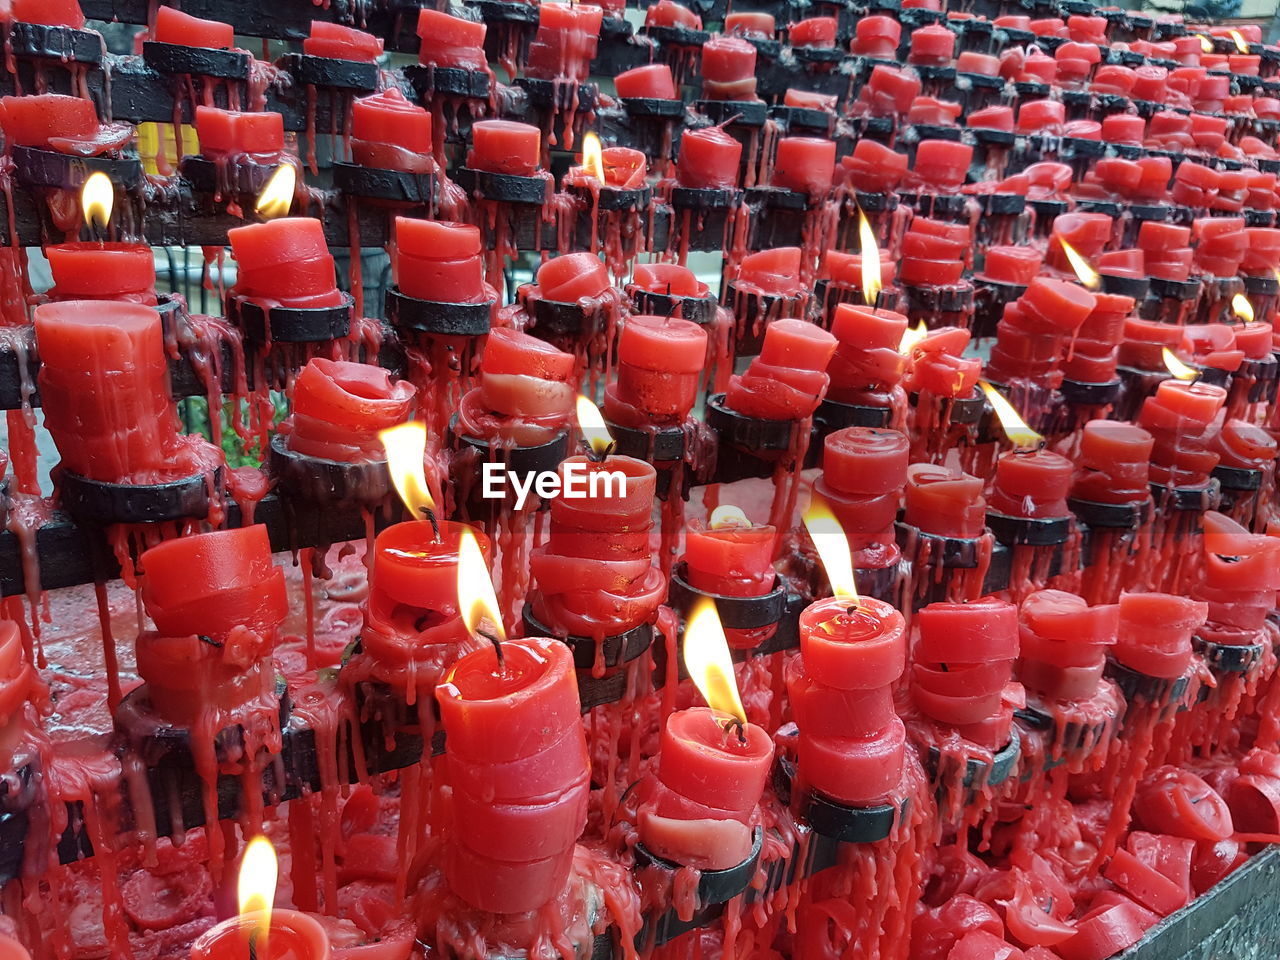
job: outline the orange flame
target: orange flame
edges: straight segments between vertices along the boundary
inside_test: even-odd
[[[713,710],[730,715],[745,725],[747,719],[736,682],[731,655],[714,601],[704,598],[695,608],[687,623],[683,639],[683,658],[688,674],[701,694]]]
[[[114,188],[110,179],[105,173],[98,171],[91,174],[85,181],[81,188],[80,199],[83,218],[86,226],[105,230],[111,219],[114,202]]]
[[[987,381],[979,381],[980,386],[992,406],[1009,442],[1017,449],[1036,449],[1043,441],[1043,437],[1031,428],[1007,399]]]
[[[386,453],[388,471],[396,490],[410,515],[419,520],[424,520],[426,511],[434,510],[434,501],[426,481],[425,471],[426,429],[421,422],[407,422],[384,430],[378,434]]]
[[[802,519],[826,572],[836,598],[856,603],[859,597],[856,585],[851,549],[842,526],[828,505],[818,497],[814,497],[805,511]]]

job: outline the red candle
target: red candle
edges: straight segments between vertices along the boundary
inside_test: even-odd
[[[861,56],[888,59],[895,58],[901,35],[901,24],[894,18],[883,15],[862,16],[857,22],[852,47],[854,53]]]
[[[86,20],[77,0],[12,0],[10,11],[14,21],[58,27],[66,27],[78,30],[84,29]]]
[[[739,292],[760,295],[794,297],[801,293],[800,268],[801,250],[796,247],[783,247],[754,252],[743,257],[733,284]]]
[[[7,960],[30,960],[30,955],[24,946],[15,939],[8,936],[0,935],[0,956]]]
[[[283,115],[273,112],[238,112],[200,105],[195,110],[195,124],[202,157],[211,158],[246,155],[262,158],[277,159],[284,148]]]
[[[1134,594],[1124,593],[1119,602],[1120,618],[1115,657],[1122,665],[1149,676],[1172,679],[1181,676],[1190,664],[1192,656],[1191,637],[1204,624],[1208,611],[1207,604],[1171,594],[1155,593]]]
[[[1167,380],[1160,384],[1155,395],[1146,399],[1138,417],[1138,424],[1148,430],[1154,438],[1150,475],[1152,482],[1174,487],[1199,487],[1208,482],[1208,475],[1218,463],[1219,456],[1212,448],[1218,430],[1214,421],[1226,400],[1226,390],[1210,384]]]
[[[480,303],[495,299],[496,293],[484,282],[480,232],[478,227],[468,224],[397,217],[395,223],[395,276],[398,289],[405,295],[428,301],[451,303]]]
[[[143,574],[142,601],[157,630],[142,634],[137,643],[138,672],[147,685],[148,703],[170,723],[194,727],[207,709],[231,710],[257,700],[269,700],[274,690],[274,674],[270,666],[270,654],[288,609],[283,570],[273,565],[266,527],[254,526],[171,539],[143,552],[139,564]]]
[[[54,301],[95,299],[130,301],[149,306],[156,305],[154,256],[150,247],[139,244],[111,243],[66,243],[47,246],[43,249],[49,263],[54,285],[48,292],[49,299]]]
[[[967,144],[944,140],[923,140],[916,147],[915,161],[912,170],[926,188],[935,192],[957,190],[964,182],[973,158],[973,148]]]
[[[1044,99],[1024,102],[1019,106],[1017,117],[1017,132],[1022,133],[1054,132],[1060,129],[1065,122],[1065,105],[1060,101]]]
[[[331,953],[330,942],[321,923],[311,916],[297,911],[276,908],[268,912],[247,912],[222,922],[203,933],[191,945],[190,960],[244,960],[253,936],[265,927],[270,927],[267,935],[258,934],[254,952],[257,960],[329,960]]]
[[[1014,450],[1002,455],[997,463],[994,485],[988,504],[990,510],[1004,515],[1032,519],[1062,518],[1071,515],[1065,503],[1073,472],[1073,464],[1067,458],[1047,450],[1024,451]]]
[[[707,350],[707,333],[701,326],[686,320],[643,315],[626,318],[618,343],[617,380],[605,386],[604,413],[609,421],[634,428],[655,424],[680,424],[687,418],[696,399],[697,389]]]
[[[184,13],[171,7],[163,6],[156,10],[152,36],[153,41],[187,46],[220,49],[234,48],[234,31],[231,25],[217,21],[201,19]]]
[[[761,352],[743,374],[731,377],[726,399],[729,408],[745,416],[772,420],[798,420],[812,415],[825,395],[829,382],[826,370],[836,347],[836,340],[831,334],[806,321],[781,318],[766,328]]]
[[[1144,140],[1146,124],[1143,118],[1137,115],[1123,114],[1113,114],[1104,118],[1102,122],[1102,138],[1109,142],[1124,144],[1139,144]]]
[[[843,303],[837,304],[830,329],[838,343],[828,370],[833,382],[827,396],[838,402],[871,406],[891,406],[891,393],[898,384],[904,371],[906,359],[898,349],[909,322],[906,316],[892,311]]]
[[[906,482],[909,459],[909,444],[906,436],[894,430],[859,427],[849,427],[829,434],[824,442],[822,475],[814,481],[814,490],[830,508],[844,531],[854,555],[854,569],[867,570],[885,569],[897,563],[900,553],[895,541],[894,526]]]
[[[910,35],[910,50],[907,62],[915,65],[946,66],[952,62],[957,40],[956,35],[948,28],[940,24],[930,24],[915,28]]]
[[[421,173],[434,169],[431,113],[410,101],[395,87],[353,101],[351,119],[351,148],[354,161],[364,166]]]
[[[1155,770],[1143,781],[1135,797],[1134,810],[1138,822],[1152,832],[1200,841],[1215,842],[1227,839],[1233,832],[1231,813],[1222,797],[1202,779],[1190,772],[1170,765]]]
[[[1071,497],[1090,502],[1117,504],[1143,504],[1149,499],[1149,464],[1154,438],[1142,428],[1132,424],[1103,420],[1092,420],[1086,424],[1081,434],[1080,449],[1077,459],[1078,468],[1073,480]]]
[[[574,80],[581,82],[587,79],[591,61],[596,55],[604,11],[598,6],[544,2],[539,5],[539,27],[529,47],[525,65],[526,76],[549,80]]]
[[[1029,691],[1049,700],[1084,700],[1096,695],[1105,667],[1108,649],[1116,643],[1119,626],[1119,607],[1114,604],[1090,607],[1086,601],[1076,595],[1056,590],[1040,590],[1027,597],[1019,608],[1020,640],[1019,678]]]
[[[914,100],[908,113],[907,122],[911,124],[942,126],[954,126],[963,109],[960,104],[931,97],[921,96]]]
[[[867,139],[860,139],[855,146],[852,154],[841,159],[841,165],[854,189],[866,193],[892,193],[907,173],[908,157],[879,142]]]
[[[343,302],[337,287],[334,260],[328,249],[321,222],[313,218],[281,218],[264,223],[229,229],[228,237],[237,266],[237,280],[232,292],[251,298],[293,307],[337,306]]]
[[[919,635],[914,649],[911,676],[912,702],[923,715],[938,723],[956,727],[961,736],[988,749],[998,749],[1008,741],[1013,712],[1004,708],[1005,687],[1010,684],[1013,664],[1018,655],[1017,606],[989,596],[971,603],[932,603],[918,612]]]
[[[650,5],[646,11],[645,26],[674,27],[679,27],[689,30],[702,30],[702,18],[682,5],[671,0],[658,0],[658,2]]]
[[[1135,302],[1132,298],[1116,294],[1094,293],[1096,306],[1081,326],[1064,365],[1064,373],[1067,379],[1084,383],[1109,383],[1115,380],[1120,344],[1124,338],[1126,318],[1134,308]]]
[[[982,275],[985,279],[1022,286],[1028,285],[1039,272],[1043,256],[1038,250],[1024,246],[993,246],[986,249]]]
[[[539,267],[535,280],[544,299],[564,303],[570,303],[594,300],[611,289],[611,281],[604,263],[594,254],[582,252],[559,256],[548,260]]]
[[[772,38],[776,30],[776,19],[771,13],[759,11],[749,12],[731,12],[726,14],[724,21],[724,32],[729,35],[764,39]]]
[[[670,65],[663,63],[658,63],[639,66],[618,74],[614,79],[615,89],[620,98],[645,98],[667,100],[679,99]]]
[[[499,328],[490,332],[480,366],[480,384],[464,396],[458,413],[461,434],[488,440],[503,440],[521,446],[532,446],[548,442],[564,430],[573,411],[577,382],[574,357],[535,337],[511,329]]]
[[[378,432],[408,420],[415,391],[412,384],[402,380],[393,382],[386,370],[367,364],[314,357],[308,362],[294,382],[292,411],[279,430],[287,436],[288,449],[305,456],[347,463],[384,460],[384,453]]]
[[[1265,641],[1266,624],[1280,581],[1280,538],[1254,533],[1225,515],[1208,511],[1205,515],[1204,560],[1204,581],[1193,590],[1194,598],[1208,603],[1207,625],[1197,632],[1202,639],[1224,644],[1251,645]],[[1269,454],[1274,457],[1276,444],[1267,437]],[[1247,429],[1253,426],[1242,421],[1233,421]]]
[[[146,483],[178,479],[204,471],[193,459],[205,450],[191,438],[178,439],[176,414],[169,393],[169,378],[160,317],[154,309],[129,302],[69,301],[36,307],[35,329],[41,364],[39,378],[45,421],[62,457],[62,468],[82,476],[110,483]]]
[[[54,94],[42,94],[25,96],[0,98],[0,124],[10,145],[57,150],[52,141],[90,141],[99,130],[99,122],[92,101],[83,98]]]
[[[837,96],[818,92],[799,90],[789,87],[784,94],[783,102],[785,106],[825,111],[834,114],[837,104]]]
[[[984,484],[980,479],[946,467],[929,464],[919,463],[908,467],[905,495],[904,521],[925,533],[936,536],[965,539],[974,539],[984,534],[986,505],[982,495]]]
[[[871,598],[832,598],[815,602],[802,612],[799,623],[801,656],[788,664],[786,674],[789,698],[800,729],[798,745],[798,774],[802,784],[838,802],[851,805],[869,805],[883,800],[900,782],[904,760],[905,728],[893,711],[891,688],[903,671],[906,655],[905,627],[901,614],[886,603]]]
[[[419,9],[416,31],[421,41],[419,52],[419,63],[440,68],[452,68],[483,72],[489,68],[483,49],[487,28],[485,23],[452,16],[442,11],[430,8]]]
[[[702,96],[706,99],[737,101],[756,100],[756,48],[746,40],[730,36],[719,36],[710,40],[702,47],[701,60],[703,80]]]
[[[7,765],[12,763],[14,754],[27,729],[25,705],[43,685],[33,670],[23,646],[22,636],[17,624],[12,621],[0,621],[0,757]],[[0,946],[0,955],[4,947]]]
[[[709,291],[707,285],[698,280],[695,274],[686,267],[677,264],[661,263],[637,264],[634,268],[631,284],[649,292],[676,297],[702,298],[708,296]]]
[[[771,185],[815,196],[825,195],[832,186],[835,168],[836,142],[826,139],[802,137],[787,137],[779,140],[771,180]]]
[[[686,130],[681,136],[675,177],[680,186],[690,188],[731,190],[738,187],[742,152],[742,145],[720,126]]]
[[[830,48],[835,46],[837,29],[837,21],[835,17],[814,17],[791,24],[788,29],[788,37],[792,47],[811,47]]]
[[[881,64],[874,67],[866,83],[859,92],[858,103],[873,116],[886,116],[905,115],[915,98],[922,91],[922,82],[914,73]]]
[[[1237,273],[1247,250],[1249,238],[1245,231],[1243,218],[1230,217],[1199,218],[1192,223],[1192,234],[1195,241],[1194,260],[1196,271],[1200,276],[1231,277]]]
[[[709,521],[691,520],[686,529],[684,560],[686,580],[697,589],[713,595],[740,597],[762,596],[772,590],[778,577],[773,565],[773,550],[776,538],[776,528],[767,524],[753,524],[738,508],[722,507],[715,511]],[[727,631],[731,645],[736,631]]]
[[[580,474],[579,486],[586,486],[585,496],[567,497],[563,495],[551,501],[551,530],[549,542],[535,551],[530,565],[537,585],[531,601],[536,618],[564,635],[602,640],[652,620],[667,588],[665,579],[653,565],[649,536],[657,471],[649,464],[632,458],[611,455],[596,463],[583,457],[568,458],[560,467],[561,477]],[[621,496],[605,496],[604,487],[588,487],[592,473],[613,472],[623,475]],[[603,671],[602,659],[596,666]]]
[[[472,149],[468,152],[467,165],[471,168],[490,172],[523,176],[533,176],[538,172],[541,162],[541,134],[538,128],[528,124],[503,120],[482,120],[472,125]]]
[[[504,642],[502,665],[491,647],[474,651],[457,662],[435,692],[449,745],[444,768],[452,789],[444,873],[453,892],[474,907],[496,913],[524,913],[555,899],[566,886],[577,837],[585,826],[590,782],[590,769],[572,660],[568,648],[556,640],[536,638]]]
[[[956,60],[956,67],[959,72],[992,77],[999,76],[999,61],[997,57],[972,51],[961,51]]]
[[[986,368],[987,375],[995,382],[1008,384],[1017,380],[1029,381],[1055,389],[1063,378],[1061,363],[1067,352],[1070,337],[1080,327],[1097,305],[1096,296],[1072,283],[1045,277],[1037,277],[1028,287],[1025,294],[1007,308],[997,327],[997,340]]]
[[[954,327],[943,327],[933,331],[912,347],[904,383],[905,388],[910,392],[942,397],[966,398],[972,395],[982,371],[982,361],[977,358],[966,359],[961,356],[972,338],[968,330]]]
[[[361,62],[374,62],[383,54],[383,39],[369,33],[329,21],[312,21],[309,35],[302,44],[304,54],[311,56]]]
[[[1046,84],[1051,84],[1056,80],[1057,70],[1057,64],[1054,59],[1041,53],[1038,49],[1033,49],[1022,62],[1016,78],[1018,82]]]

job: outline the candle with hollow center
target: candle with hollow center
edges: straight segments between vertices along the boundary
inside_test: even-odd
[[[16,622],[0,620],[0,761],[7,767],[11,765],[14,753],[26,730],[26,705],[37,689],[42,689],[43,685],[34,671],[24,649],[21,633]]]
[[[315,357],[310,360],[294,382],[292,412],[281,425],[280,432],[286,435],[289,449],[304,456],[349,463],[383,459],[383,447],[378,432],[407,421],[415,391],[408,381],[393,381],[386,370],[366,364]]]
[[[321,923],[314,917],[297,911],[276,908],[268,912],[248,912],[222,922],[203,933],[191,945],[190,960],[243,960],[251,953],[258,960],[329,960],[331,953],[330,942]],[[254,934],[269,923],[268,933],[258,933],[255,942]],[[251,941],[255,948],[250,950]]]
[[[586,823],[590,770],[572,658],[564,644],[552,639],[532,638],[502,643],[503,663],[488,645],[458,660],[435,692],[449,745],[444,768],[451,788],[444,873],[453,892],[471,905],[490,912],[506,914],[529,912],[556,898],[565,889],[577,839]]]
[[[412,103],[397,88],[390,89],[353,101],[351,109],[351,146],[353,161],[363,166],[419,173],[428,172],[434,168],[431,114],[422,107]]]

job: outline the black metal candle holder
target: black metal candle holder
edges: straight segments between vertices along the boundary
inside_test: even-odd
[[[458,169],[454,177],[455,181],[468,192],[484,199],[506,204],[526,206],[543,206],[553,191],[553,183],[549,176],[526,176],[497,173],[463,167]]]
[[[15,145],[11,148],[15,178],[22,186],[68,190],[79,190],[92,173],[104,173],[116,187],[130,192],[140,189],[144,181],[142,163],[137,158],[104,156],[85,157],[36,148]]]
[[[479,303],[450,303],[424,300],[404,294],[396,287],[391,287],[386,294],[386,317],[394,328],[441,336],[477,337],[487,335],[491,327],[491,319],[497,303],[492,300]]]
[[[789,246],[799,246],[803,244],[805,216],[813,207],[813,202],[807,194],[779,187],[755,187],[745,190],[745,201],[750,213],[750,225],[747,244],[749,249],[758,250]]]
[[[475,463],[493,462],[502,463],[506,471],[517,476],[522,484],[531,474],[555,472],[569,453],[569,432],[565,430],[544,443],[527,447],[493,444],[483,439],[459,433],[458,416],[455,412],[450,421],[449,430],[450,445],[459,452],[471,451],[475,459],[455,457],[454,467],[469,477],[475,477]],[[478,504],[487,504],[491,510],[500,509],[506,501],[494,500],[478,500]],[[466,490],[466,485],[455,481],[455,487]]]
[[[643,655],[652,646],[654,631],[652,624],[642,623],[622,633],[598,639],[589,637],[561,636],[538,620],[533,613],[531,604],[526,603],[522,611],[523,628],[525,636],[554,638],[566,644],[572,652],[576,671],[581,705],[584,712],[596,706],[619,701],[626,691],[626,671],[621,669]],[[605,667],[604,675],[597,677],[593,672],[598,663]]]
[[[308,456],[289,449],[286,436],[276,434],[271,438],[268,465],[269,473],[276,488],[284,497],[326,506],[353,504],[371,508],[387,500],[394,490],[385,460],[342,462]]]
[[[960,786],[972,790],[979,790],[985,787],[997,787],[1004,783],[1013,772],[1021,752],[1021,739],[1016,726],[1010,728],[1010,738],[1006,745],[991,755],[992,759],[988,761],[982,756],[968,755],[965,759],[965,767]],[[925,770],[933,777],[938,776],[938,766],[942,755],[938,747],[930,745],[925,752]]]
[[[1027,290],[1027,285],[992,280],[980,274],[973,278],[973,317],[972,334],[975,339],[983,339],[995,336],[996,326],[1003,317],[1005,307],[1020,298]]]
[[[991,530],[997,541],[1011,547],[1018,546],[1049,546],[1065,543],[1070,537],[1073,526],[1073,517],[1028,518],[1012,516],[988,510],[986,517],[987,528]]]
[[[147,67],[164,74],[201,76],[236,81],[248,81],[252,57],[247,51],[231,49],[219,49],[151,41],[144,41],[142,55]]]
[[[339,161],[332,164],[334,184],[339,190],[348,195],[395,205],[434,207],[438,197],[439,174],[433,171],[423,172],[412,172],[371,167]]]
[[[687,563],[680,561],[672,568],[668,597],[669,605],[685,620],[700,601],[709,600],[713,601],[723,626],[728,629],[753,630],[777,625],[787,612],[788,586],[781,576],[777,577],[770,592],[754,597],[740,597],[715,594],[700,590],[687,581]]]
[[[730,308],[735,317],[734,354],[738,357],[758,355],[762,347],[768,325],[774,320],[786,318],[802,318],[806,306],[810,298],[807,291],[802,290],[794,294],[776,294],[761,292],[752,288],[742,289],[734,279],[724,284],[724,305]]]
[[[754,876],[763,845],[763,829],[757,826],[753,832],[753,842],[749,856],[739,864],[725,869],[700,871],[696,896],[700,906],[723,904],[744,892]],[[638,870],[654,867],[673,874],[680,869],[681,865],[665,859],[649,851],[640,841],[634,845],[635,866]],[[665,942],[660,935],[659,942]]]
[[[1207,640],[1199,636],[1193,636],[1192,641],[1193,648],[1215,674],[1239,674],[1248,675],[1261,665],[1267,651],[1267,645],[1261,642],[1253,644],[1225,644]]]
[[[1120,378],[1108,382],[1094,383],[1064,379],[1060,389],[1063,398],[1067,403],[1082,407],[1091,408],[1107,406],[1113,403],[1119,397],[1122,387]]]
[[[1045,769],[1051,769],[1073,758],[1087,756],[1102,742],[1107,730],[1116,728],[1122,718],[1114,713],[1094,723],[1069,722],[1060,732],[1052,709],[1046,706],[1033,696],[1029,696],[1026,706],[1014,711],[1014,720],[1028,731],[1042,735],[1046,741],[1056,743],[1061,753],[1058,757],[1045,757]]]
[[[742,191],[738,189],[698,188],[674,186],[669,194],[672,214],[669,248],[678,250],[681,244],[692,250],[723,250],[727,242],[726,231],[742,200]]]
[[[793,759],[780,753],[775,763],[773,782],[779,801],[792,807],[816,836],[810,846],[810,861],[800,868],[809,875],[835,863],[839,843],[876,843],[889,837],[895,825],[906,812],[909,799],[896,799],[892,802],[867,806],[849,806],[810,789],[797,790],[795,784],[797,769]],[[788,724],[779,729],[778,738],[786,739],[797,735],[796,724]],[[828,842],[817,842],[819,837]]]
[[[194,192],[206,194],[230,193],[242,198],[257,198],[278,168],[279,164],[262,164],[247,158],[227,158],[222,162],[207,159],[201,156],[187,155],[179,163],[179,173],[190,185]]]
[[[56,477],[57,496],[61,507],[80,522],[93,524],[142,523],[189,519],[201,519],[208,516],[214,498],[222,488],[222,468],[217,468],[211,475],[201,474],[169,482],[148,484],[111,483],[89,479],[65,469],[58,470]]]
[[[914,286],[906,284],[901,285],[903,293],[902,311],[907,315],[910,326],[923,322],[930,330],[947,325],[971,329],[974,321],[975,287],[971,281],[963,279],[958,283],[945,286]]]
[[[342,304],[331,307],[302,308],[266,305],[231,292],[226,299],[226,315],[240,327],[248,341],[261,344],[280,343],[313,343],[343,338],[349,335],[354,301],[350,294],[342,294]]]
[[[794,136],[825,138],[830,138],[835,131],[836,119],[835,115],[827,110],[783,105],[774,105],[769,108],[769,118],[779,125],[786,136]]]
[[[680,424],[635,428],[620,425],[607,421],[607,426],[614,443],[614,454],[645,460],[658,467],[684,461],[687,445],[686,425]]]
[[[1185,487],[1170,487],[1154,482],[1149,484],[1154,502],[1159,510],[1180,513],[1196,514],[1217,508],[1220,502],[1221,494],[1219,480],[1212,478],[1200,485]]]
[[[95,31],[52,25],[37,24],[15,21],[9,27],[6,45],[11,56],[20,59],[52,60],[64,63],[95,66],[101,64],[105,48],[102,36]]]
[[[1142,701],[1167,707],[1177,705],[1186,694],[1190,684],[1190,678],[1186,673],[1176,678],[1167,678],[1155,677],[1129,668],[1109,656],[1103,675],[1113,681],[1121,691],[1127,701]]]
[[[371,93],[377,89],[378,67],[376,63],[317,56],[299,53],[288,53],[279,62],[280,66],[289,72],[294,82],[304,85],[358,93]]]
[[[630,297],[634,313],[658,316],[670,316],[679,317],[704,326],[714,323],[720,304],[717,297],[709,292],[704,297],[689,297],[653,292],[634,285],[627,285],[626,290]]]
[[[1076,498],[1068,498],[1067,503],[1079,522],[1091,528],[1122,529],[1128,530],[1137,529],[1149,519],[1153,503],[1149,497],[1142,501],[1134,503],[1117,504],[1088,501]]]

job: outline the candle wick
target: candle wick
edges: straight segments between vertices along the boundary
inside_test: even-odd
[[[439,543],[441,539],[439,522],[434,510],[430,507],[425,506],[420,508],[426,519],[430,524],[433,530],[433,541]]]
[[[731,730],[735,730],[740,744],[746,744],[747,742],[745,721],[737,717],[728,717],[724,722],[723,730],[727,735]]]
[[[599,464],[604,462],[607,457],[613,452],[616,447],[616,441],[611,440],[598,451],[588,438],[583,435],[579,441],[584,450],[585,454],[590,462]]]
[[[223,648],[224,644],[221,642],[214,639],[210,636],[202,634],[196,634],[197,638],[202,642],[219,649]]]
[[[495,633],[489,632],[478,625],[475,632],[480,636],[490,641],[494,649],[500,672],[505,673],[505,659],[500,637]]]
[[[882,304],[883,293],[883,289],[877,291],[873,304],[873,315],[876,315]]]
[[[257,947],[258,931],[256,928],[249,934],[248,941],[248,960],[257,960]]]

